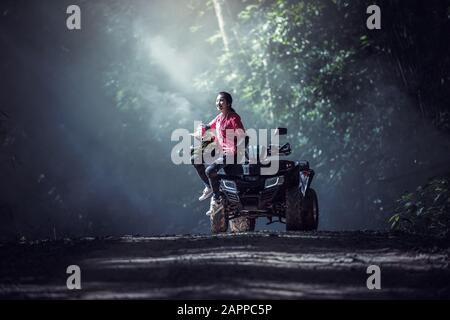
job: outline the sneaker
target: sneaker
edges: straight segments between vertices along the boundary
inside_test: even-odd
[[[199,201],[203,201],[209,198],[213,193],[213,192],[212,188],[206,187],[205,188],[203,191],[203,194],[199,197]]]
[[[211,200],[210,209],[207,213],[207,215],[214,215],[224,208],[223,201],[219,198],[220,199],[215,199],[214,196]]]

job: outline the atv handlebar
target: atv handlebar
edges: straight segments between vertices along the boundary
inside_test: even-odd
[[[269,145],[267,149],[268,155],[271,156],[273,152],[271,151],[278,149],[278,154],[281,155],[290,155],[291,153],[291,147],[289,143],[287,143],[280,147],[279,145]]]

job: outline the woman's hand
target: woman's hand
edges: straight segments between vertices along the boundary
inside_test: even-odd
[[[198,140],[201,140],[205,138],[205,133],[208,133],[206,132],[212,128],[210,126],[205,124],[200,124],[202,125],[199,125],[195,132],[193,136]],[[211,135],[207,135],[208,137]]]
[[[193,135],[195,139],[200,140],[202,139],[203,133],[203,129],[201,125],[199,126],[198,126]]]

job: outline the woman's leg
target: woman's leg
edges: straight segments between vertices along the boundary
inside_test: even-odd
[[[196,159],[195,156],[192,156],[191,158],[191,162],[196,170],[199,176],[205,185],[205,187],[211,188],[210,187],[210,185],[209,180],[205,172],[205,165],[202,163],[196,163]]]
[[[223,158],[219,158],[206,168],[206,169],[205,173],[209,180],[209,183],[213,191],[215,201],[216,199],[217,201],[220,197],[220,181],[218,175],[218,171],[226,166]]]

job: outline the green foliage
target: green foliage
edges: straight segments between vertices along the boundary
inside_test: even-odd
[[[221,55],[213,72],[202,75],[197,83],[203,89],[215,91],[219,88],[230,88],[237,94],[239,105],[254,115],[253,122],[265,127],[285,126],[289,128],[289,139],[294,145],[295,156],[309,159],[317,170],[318,184],[327,185],[339,200],[344,197],[352,202],[352,208],[342,205],[339,211],[372,210],[373,215],[380,212],[375,206],[368,208],[365,204],[372,204],[381,186],[376,183],[387,173],[394,172],[404,162],[417,157],[418,150],[399,148],[405,140],[411,140],[412,133],[402,121],[408,113],[411,126],[418,126],[418,119],[410,113],[425,107],[424,96],[416,85],[417,79],[428,74],[435,74],[437,70],[430,72],[432,65],[427,62],[419,69],[420,63],[398,44],[399,40],[407,47],[412,46],[412,41],[419,43],[426,56],[430,56],[428,38],[413,24],[420,20],[420,28],[427,29],[419,16],[424,14],[421,4],[416,0],[411,6],[399,6],[398,1],[379,1],[382,7],[392,9],[398,15],[383,15],[384,33],[369,32],[365,25],[365,10],[373,1],[278,0],[274,1],[252,1],[236,15],[232,51]],[[435,58],[444,61],[445,51],[435,49],[433,53]],[[427,97],[432,97],[431,91],[441,94],[443,90],[430,84]],[[446,127],[446,113],[441,112],[442,128]],[[362,188],[370,191],[361,196]],[[416,17],[419,19],[405,19],[404,16]],[[449,24],[441,19],[438,23]],[[430,114],[434,108],[429,107]],[[411,70],[414,75],[407,74]]]
[[[448,237],[450,228],[450,176],[436,178],[423,186],[419,186],[415,192],[404,194],[397,202],[394,215],[389,220],[392,229],[412,233],[426,235],[431,235],[439,237]]]
[[[389,111],[378,112],[370,99],[377,91],[371,90],[372,84],[380,78],[380,72],[369,65],[357,60],[358,51],[361,50],[360,36],[353,37],[354,33],[346,20],[346,16],[356,8],[348,8],[349,3],[314,1],[278,1],[271,4],[261,3],[249,5],[240,14],[240,30],[249,30],[240,34],[238,49],[223,60],[221,75],[225,74],[231,64],[238,73],[229,83],[220,84],[224,77],[211,82],[211,87],[232,86],[241,97],[241,105],[245,105],[269,126],[287,125],[292,133],[291,137],[305,156],[316,158],[320,165],[330,167],[328,178],[332,179],[339,166],[359,164],[360,151],[376,153],[375,144],[369,140],[364,144],[360,144],[356,137],[365,136],[367,132],[381,132],[380,123],[389,124]],[[367,121],[364,111],[371,108],[380,116],[379,121]],[[335,160],[339,158],[354,161],[344,164]],[[336,21],[336,23],[323,23],[326,21]],[[378,139],[376,134],[369,138]]]

